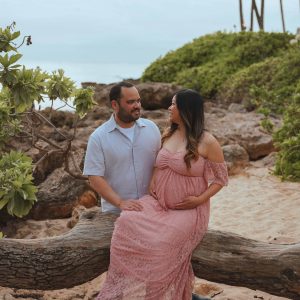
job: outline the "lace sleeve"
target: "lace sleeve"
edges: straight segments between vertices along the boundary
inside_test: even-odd
[[[207,182],[211,184],[212,183],[221,184],[219,185],[224,186],[228,185],[228,174],[227,169],[226,162],[219,163],[208,160],[207,160],[205,165],[205,169],[204,176]]]

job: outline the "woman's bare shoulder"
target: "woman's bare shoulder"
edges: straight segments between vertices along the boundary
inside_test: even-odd
[[[213,144],[218,143],[217,139],[209,132],[208,131],[204,131],[200,145],[202,143],[206,145],[210,145]]]
[[[207,158],[213,161],[222,162],[224,159],[222,150],[220,145],[216,138],[210,133],[207,131],[205,131],[202,137],[202,139],[199,145],[199,153],[203,155]]]

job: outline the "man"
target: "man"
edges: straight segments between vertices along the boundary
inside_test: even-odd
[[[121,210],[142,210],[142,206],[135,200],[140,198],[148,192],[148,186],[150,181],[155,160],[157,153],[160,148],[160,133],[158,127],[151,121],[146,119],[140,118],[141,108],[141,100],[138,90],[131,83],[125,82],[121,82],[112,87],[109,94],[110,101],[114,112],[110,119],[95,130],[89,138],[84,167],[84,175],[88,175],[91,186],[101,195],[101,204],[103,212],[107,212],[120,213]]]

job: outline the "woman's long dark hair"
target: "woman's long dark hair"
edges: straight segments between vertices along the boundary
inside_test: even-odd
[[[194,160],[196,161],[199,158],[198,145],[202,137],[204,130],[204,113],[203,100],[199,93],[193,90],[189,89],[181,90],[175,94],[176,104],[179,111],[179,114],[183,122],[185,128],[187,144],[186,147],[187,152],[184,157],[184,160],[186,164],[188,169],[191,168],[191,161]],[[162,145],[165,140],[172,136],[178,127],[178,124],[172,122],[170,126],[163,135],[162,140]]]

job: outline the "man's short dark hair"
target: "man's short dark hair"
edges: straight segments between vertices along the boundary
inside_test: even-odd
[[[121,91],[122,87],[130,88],[135,86],[134,85],[128,82],[124,81],[118,83],[112,87],[109,93],[109,97],[110,101],[115,100],[116,100],[118,103],[121,97]]]

